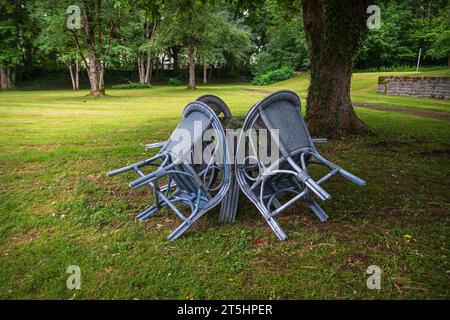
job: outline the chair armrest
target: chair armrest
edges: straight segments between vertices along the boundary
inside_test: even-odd
[[[312,138],[312,141],[316,144],[322,144],[327,143],[327,138]]]
[[[163,141],[159,142],[148,144],[144,147],[146,147],[146,149],[151,149],[161,147],[165,145],[167,141]]]

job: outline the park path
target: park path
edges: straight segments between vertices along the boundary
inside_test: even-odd
[[[415,116],[430,118],[441,120],[450,121],[450,113],[441,111],[411,108],[407,107],[402,107],[390,105],[375,104],[369,103],[353,103],[354,106],[366,108],[376,110],[393,112],[402,113]],[[244,90],[251,92],[263,93],[268,94],[274,92],[266,89],[259,89],[245,88]]]
[[[364,103],[353,103],[354,106],[383,111],[396,112],[422,117],[431,118],[435,119],[442,120],[450,121],[450,113],[446,112],[430,110],[410,108],[406,107],[401,107],[389,105],[372,104]]]

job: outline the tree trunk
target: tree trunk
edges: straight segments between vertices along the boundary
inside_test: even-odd
[[[194,40],[192,36],[190,34],[189,39],[189,49],[188,53],[189,71],[189,76],[188,89],[195,89],[195,57],[194,44]]]
[[[15,75],[14,71],[12,68],[6,67],[0,67],[0,89],[9,89],[14,87]]]
[[[5,69],[4,67],[0,67],[0,89],[6,89],[6,74]]]
[[[78,90],[79,90],[79,73],[80,69],[79,66],[79,62],[80,61],[76,60],[75,65],[75,89]]]
[[[157,78],[159,74],[159,58],[157,55],[155,62],[155,74]]]
[[[99,81],[101,88],[104,92],[105,88],[104,90],[105,87],[104,80],[105,69],[106,69],[105,63],[103,60],[100,64],[100,77]]]
[[[73,90],[77,89],[76,88],[74,73],[73,69],[73,65],[69,63],[66,63],[67,66],[69,70],[71,79],[72,87]]]
[[[151,56],[152,55],[148,54],[146,63],[146,67],[144,81],[145,84],[150,84],[152,76],[152,61]]]
[[[91,87],[89,96],[104,96],[105,94],[104,88],[103,85],[103,71],[102,64],[97,65],[97,62],[94,54],[90,52],[89,53],[89,59],[87,71]]]
[[[361,43],[364,32],[363,28],[366,28],[365,11],[367,7],[366,1],[328,0],[302,0],[304,27],[310,56],[311,72],[311,81],[308,89],[306,121],[311,134],[315,136],[325,136],[331,138],[339,138],[346,135],[360,134],[368,131],[367,127],[356,115],[351,102],[350,93],[351,76],[353,60]]]
[[[144,82],[144,70],[143,61],[142,57],[138,57],[137,62],[138,66],[139,82],[139,83],[143,84]]]
[[[172,49],[172,50],[173,68],[175,76],[177,76],[179,71],[179,50],[177,46],[173,46]]]
[[[76,43],[78,52],[86,65],[86,69],[90,83],[90,96],[97,96],[95,97],[105,96],[104,79],[104,74],[105,66],[104,62],[99,59],[100,56],[108,54],[107,53],[104,48],[109,48],[109,46],[103,44],[103,22],[99,16],[95,15],[102,11],[102,1],[92,2],[86,0],[83,1],[85,8],[83,11],[83,27],[86,37],[86,47],[88,55],[88,59],[86,60],[82,52],[81,47],[75,32],[73,33]],[[114,28],[114,23],[112,23],[107,37],[108,41],[107,45],[111,39]]]
[[[165,67],[166,54],[165,52],[162,56],[161,60],[160,69],[160,73],[163,77],[164,73]]]
[[[207,79],[208,81],[207,76],[207,67],[205,64],[203,67],[203,84],[207,84]]]
[[[210,80],[212,76],[213,70],[213,66],[211,66],[210,69],[208,77],[208,80]]]

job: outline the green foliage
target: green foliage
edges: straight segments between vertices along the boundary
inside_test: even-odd
[[[268,43],[266,47],[256,55],[254,62],[252,64],[253,75],[258,76],[272,70],[280,68],[283,66],[289,66],[295,70],[306,69],[309,67],[309,61],[304,30],[300,19],[295,19],[290,22],[277,27],[271,35]]]
[[[433,1],[410,0],[406,1],[392,1],[380,4],[381,12],[381,29],[369,31],[366,39],[356,61],[356,66],[360,69],[388,67],[402,65],[414,66],[417,60],[419,48],[422,48],[422,62],[429,64],[445,63],[445,59],[450,56],[450,4],[445,1]]]
[[[369,68],[361,69],[357,69],[358,72],[415,72],[416,70],[416,66],[412,65],[396,65],[392,66],[385,66]],[[423,72],[428,71],[441,70],[447,68],[447,66],[443,65],[439,65],[441,66],[423,67],[422,66],[419,70]]]
[[[428,49],[425,53],[425,56],[431,57],[433,59],[443,59],[447,58],[450,68],[450,3],[447,3],[447,5],[444,9],[442,14],[429,21],[429,25],[425,29],[423,37],[425,39],[428,41]]]
[[[17,3],[5,2],[0,5],[0,67],[15,67],[23,61],[26,48],[25,49],[25,44],[30,41],[31,36],[30,31],[27,27],[29,16],[28,8],[21,3],[23,1],[17,1]]]
[[[261,86],[266,85],[285,80],[292,78],[294,75],[294,71],[291,67],[287,66],[286,66],[267,72],[253,79],[252,84]]]
[[[177,78],[169,78],[168,83],[169,85],[174,86],[178,86],[182,85],[182,81]]]
[[[380,5],[382,15],[381,18],[381,28],[377,30],[375,29],[370,31],[359,54],[357,64],[362,67],[385,66],[399,65],[414,61],[417,54],[416,47],[412,45],[410,30],[413,19],[413,13],[409,3],[404,3],[390,2],[392,3]]]
[[[160,30],[156,38],[156,42],[159,47],[167,50],[174,45],[181,46],[183,57],[187,55],[189,40],[191,38],[196,51],[197,62],[206,65],[222,66],[226,61],[241,62],[245,57],[250,45],[249,31],[237,21],[232,19],[231,15],[224,7],[217,5],[200,5],[196,3],[196,10],[190,10],[191,14],[187,15],[177,9],[170,6],[166,7],[164,14],[165,17],[161,23]]]
[[[135,82],[130,82],[126,84],[120,84],[111,86],[112,89],[147,89],[152,87],[150,86],[152,85],[143,83]]]

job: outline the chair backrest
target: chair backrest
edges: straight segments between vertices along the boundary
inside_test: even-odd
[[[177,173],[171,174],[172,178],[176,181],[178,187],[190,193],[195,193],[200,187],[207,193],[203,185],[201,180],[197,175],[193,167],[192,160],[192,155],[195,145],[200,143],[200,148],[195,151],[201,152],[201,142],[205,131],[209,128],[216,117],[213,111],[205,104],[201,102],[190,102],[185,108],[182,115],[182,119],[160,152],[166,152],[170,158],[170,162],[183,160],[173,168],[187,174]]]
[[[259,109],[260,115],[268,129],[274,129],[278,130],[280,143],[279,147],[282,154],[286,155],[291,153],[296,150],[306,147],[315,148],[305,123],[301,115],[301,104],[299,96],[291,91],[279,91],[267,96],[253,107]]]
[[[199,102],[190,102],[185,108],[180,122],[160,152],[169,152],[174,160],[179,157],[188,156],[195,144],[201,141],[204,133],[210,126],[214,118],[214,113],[206,104]]]
[[[222,99],[217,96],[210,94],[206,94],[197,98],[196,101],[200,101],[208,105],[215,113],[219,118],[221,121],[223,126],[225,126],[231,121],[232,115],[230,110],[226,104]],[[219,115],[224,114],[221,116]]]

